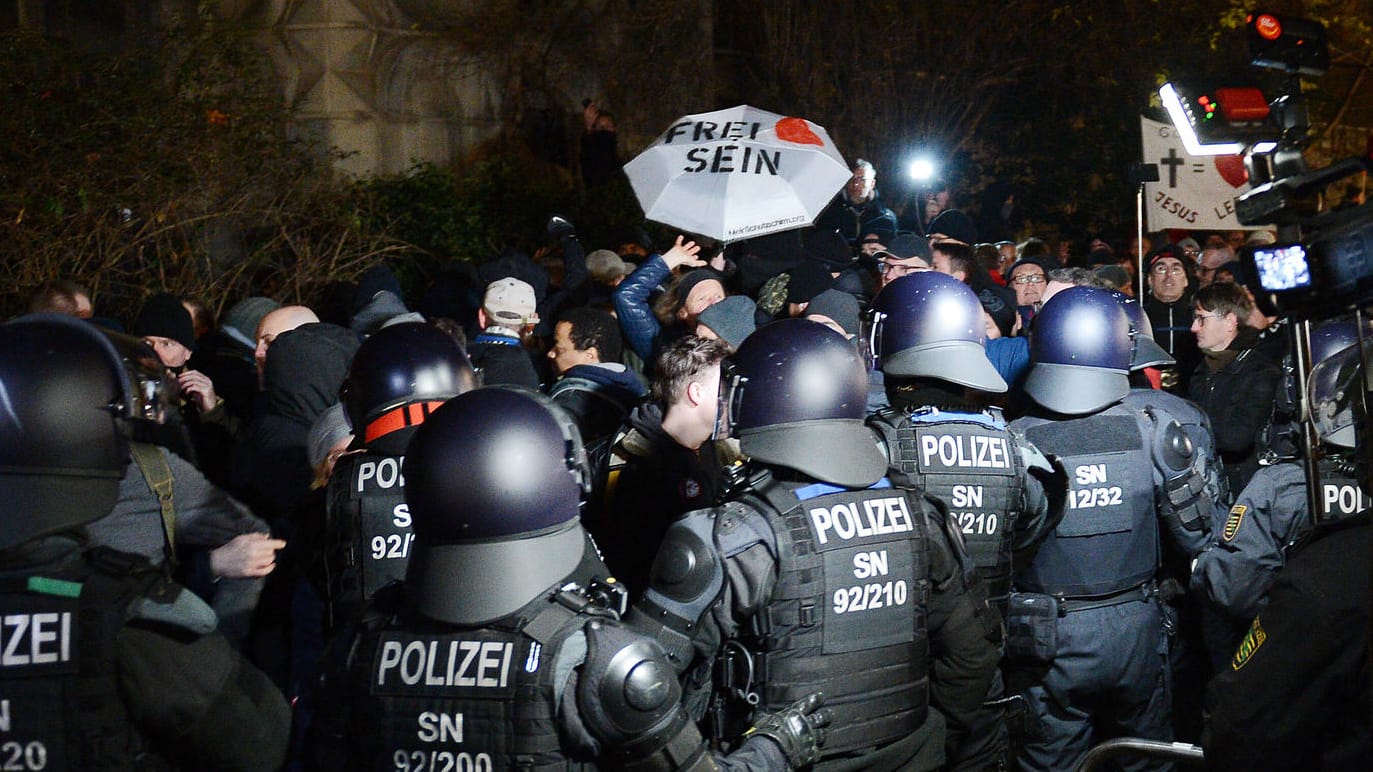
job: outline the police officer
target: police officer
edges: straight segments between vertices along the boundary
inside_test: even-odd
[[[1032,367],[1025,388],[1038,410],[1011,423],[1043,451],[1058,458],[1069,474],[1069,488],[1062,520],[1028,565],[1018,571],[1008,620],[1009,644],[1033,682],[1024,692],[1039,716],[1045,737],[1022,745],[1018,760],[1025,769],[1062,769],[1071,767],[1101,733],[1170,740],[1168,642],[1155,584],[1161,549],[1160,526],[1187,556],[1195,555],[1204,544],[1211,503],[1199,498],[1180,507],[1168,497],[1167,476],[1192,465],[1190,442],[1155,448],[1162,436],[1144,414],[1118,403],[1127,395],[1132,344],[1129,318],[1107,291],[1076,286],[1058,293],[1040,310],[1031,344]]]
[[[880,411],[868,421],[881,435],[889,461],[888,477],[895,483],[921,489],[944,502],[997,608],[1004,613],[1011,580],[1013,552],[1023,556],[1054,529],[1042,477],[1062,487],[1047,459],[1022,437],[1008,430],[999,410],[983,408],[969,392],[1004,393],[1008,386],[985,357],[983,311],[975,294],[963,283],[942,273],[926,272],[904,276],[883,288],[868,311],[864,336],[883,375],[890,407]]]
[[[215,615],[194,595],[171,582],[140,557],[103,548],[88,549],[84,526],[112,510],[128,463],[127,424],[145,413],[113,345],[93,327],[71,317],[35,314],[0,326],[0,567],[0,615],[5,652],[0,671],[0,730],[6,762],[30,769],[160,768],[164,765],[252,770],[275,769],[285,758],[290,712],[281,696],[260,672],[244,662],[215,630]]]
[[[416,534],[405,582],[380,594],[357,631],[335,639],[323,670],[314,748],[324,769],[566,769],[595,763],[635,770],[783,769],[813,760],[828,715],[816,711],[821,698],[813,693],[781,713],[759,718],[746,742],[728,758],[714,758],[680,704],[680,689],[660,647],[617,622],[623,597],[579,522],[579,504],[587,483],[584,453],[572,419],[536,392],[502,387],[475,390],[448,401],[416,432],[408,452],[406,497]]]
[[[721,380],[724,433],[737,438],[751,466],[723,505],[686,514],[670,527],[654,564],[648,591],[631,612],[630,623],[665,644],[673,664],[693,688],[687,703],[705,712],[719,740],[734,738],[753,710],[773,710],[818,687],[836,716],[817,769],[930,769],[942,766],[946,715],[950,745],[957,748],[989,689],[999,656],[1000,629],[956,532],[948,531],[931,501],[916,492],[891,487],[878,439],[864,425],[867,376],[854,346],[832,329],[799,319],[778,321],[754,331],[728,362]],[[719,659],[712,696],[706,694],[712,664]],[[996,763],[990,756],[967,761],[972,765]]]
[[[1156,469],[1161,470],[1170,501],[1195,521],[1189,524],[1195,528],[1215,527],[1228,496],[1209,416],[1194,402],[1161,388],[1160,369],[1172,367],[1176,360],[1154,340],[1151,321],[1139,302],[1115,290],[1110,293],[1129,318],[1133,346],[1130,362],[1131,389],[1121,403],[1139,412],[1152,430]],[[1172,698],[1173,724],[1177,739],[1193,743],[1200,735],[1204,685],[1214,672],[1208,652],[1217,638],[1229,638],[1218,630],[1226,625],[1200,604],[1195,593],[1186,593],[1192,560],[1190,555],[1181,554],[1165,542],[1159,590],[1172,633],[1170,663],[1173,680]]]
[[[1369,625],[1370,597],[1370,512],[1365,510],[1355,515],[1321,521],[1287,551],[1285,563],[1227,666],[1207,687],[1207,704],[1210,721],[1202,742],[1209,768],[1219,770],[1364,770],[1373,754],[1373,736],[1370,732]],[[1362,405],[1365,383],[1359,345],[1338,352],[1311,372],[1311,407],[1324,441],[1344,428],[1353,433],[1368,426]],[[1368,489],[1367,468],[1359,469],[1360,486]],[[1345,416],[1323,426],[1323,422],[1335,416]]]
[[[432,411],[448,399],[477,387],[477,378],[467,357],[454,338],[425,323],[411,322],[384,327],[361,344],[342,388],[343,405],[356,438],[353,448],[360,451],[340,457],[328,486],[324,558],[326,590],[331,626],[356,615],[364,601],[373,597],[383,585],[403,579],[413,538],[405,496],[404,454],[412,435]]]
[[[1214,541],[1194,562],[1191,586],[1216,607],[1230,624],[1230,636],[1222,661],[1227,661],[1254,616],[1261,610],[1269,587],[1283,567],[1287,551],[1316,524],[1308,508],[1306,468],[1296,459],[1260,467],[1216,531]],[[1358,363],[1357,333],[1352,323],[1330,323],[1313,332],[1312,356],[1315,363],[1308,380],[1308,403],[1319,443],[1317,466],[1322,520],[1347,518],[1368,507],[1368,499],[1360,488],[1356,470],[1354,418],[1346,393],[1348,385],[1340,382]],[[1329,350],[1340,342],[1349,344],[1335,351]]]
[[[1042,477],[1061,499],[1065,482],[1043,455],[1022,437],[1008,430],[999,410],[983,408],[971,392],[1004,393],[1008,386],[985,357],[983,310],[978,298],[964,283],[944,274],[925,271],[900,278],[883,287],[866,315],[864,337],[883,376],[889,406],[868,419],[882,437],[889,464],[888,476],[894,483],[923,490],[945,504],[952,527],[958,530],[995,606],[1004,615],[1010,588],[1013,562],[1024,562],[1054,527]],[[968,739],[975,745],[949,751],[955,760],[982,747],[1007,749],[1000,709],[990,707]],[[988,696],[990,701],[1001,699],[1004,690],[999,673]]]

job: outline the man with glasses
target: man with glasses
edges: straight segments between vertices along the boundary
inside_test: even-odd
[[[1162,384],[1165,389],[1180,395],[1187,394],[1187,384],[1200,357],[1195,338],[1191,333],[1192,315],[1191,293],[1183,248],[1177,245],[1166,244],[1151,251],[1146,259],[1148,292],[1143,304],[1153,326],[1156,342],[1177,361],[1176,367],[1164,371]]]
[[[932,253],[929,243],[921,236],[907,233],[892,238],[890,245],[874,255],[878,259],[881,276],[881,286],[885,286],[896,279],[912,273],[932,270]]]

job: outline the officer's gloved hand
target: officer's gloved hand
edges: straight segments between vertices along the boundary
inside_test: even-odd
[[[548,220],[546,226],[547,232],[552,239],[559,240],[565,237],[575,236],[575,226],[567,219],[559,215],[553,215]]]
[[[781,712],[760,715],[745,736],[766,736],[779,745],[792,769],[799,769],[815,762],[820,756],[819,749],[825,742],[824,726],[830,724],[831,718],[829,711],[820,710],[824,700],[823,692],[813,692]]]

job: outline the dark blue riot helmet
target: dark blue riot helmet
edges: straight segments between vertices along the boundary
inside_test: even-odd
[[[877,294],[864,318],[861,340],[872,358],[872,364],[888,376],[934,378],[986,392],[1006,392],[1007,384],[985,356],[985,325],[983,308],[974,292],[959,280],[941,273],[929,271],[907,275],[892,281]]]
[[[1150,367],[1162,367],[1176,364],[1176,360],[1155,341],[1153,334],[1152,324],[1141,303],[1117,290],[1107,290],[1125,312],[1130,324],[1130,332],[1133,343],[1130,366],[1131,372]]]
[[[470,362],[457,341],[437,328],[423,323],[411,322],[385,327],[366,339],[357,350],[341,390],[341,398],[351,425],[364,444],[370,447],[378,440],[400,430],[416,427],[445,400],[476,388],[479,382]]]
[[[479,624],[509,615],[569,575],[582,561],[589,542],[579,520],[579,504],[590,483],[586,458],[577,429],[570,416],[544,396],[532,390],[506,386],[475,389],[448,400],[416,430],[406,453],[406,496],[416,541],[407,573],[407,584],[414,588],[419,611],[432,618],[460,624]]]
[[[1359,429],[1357,404],[1362,398],[1361,389],[1366,384],[1362,376],[1363,368],[1363,355],[1373,351],[1373,340],[1361,347],[1356,345],[1343,347],[1331,354],[1312,368],[1307,385],[1308,405],[1313,425],[1322,444],[1349,449],[1357,447]]]
[[[128,461],[127,421],[142,414],[125,363],[109,339],[91,324],[61,314],[34,314],[0,325],[0,550],[100,519],[113,509]]]
[[[721,434],[739,438],[743,455],[764,462],[794,469],[823,482],[850,487],[868,487],[883,477],[887,461],[873,434],[864,425],[868,383],[867,372],[854,346],[837,332],[824,325],[800,319],[787,319],[764,325],[747,338],[722,368],[720,408],[723,426]]]
[[[1132,347],[1130,322],[1125,312],[1107,290],[1088,287],[1071,287],[1052,296],[1036,317],[1030,348],[1032,365],[1025,383],[1025,391],[1035,402],[1055,412],[1071,415],[1094,413],[1122,399],[1129,391],[1128,373],[1130,368]]]
[[[1334,354],[1359,342],[1359,328],[1353,320],[1344,319],[1324,322],[1312,329],[1310,335],[1310,360],[1313,367],[1324,361]],[[1373,339],[1373,327],[1367,321],[1364,325],[1364,339]]]

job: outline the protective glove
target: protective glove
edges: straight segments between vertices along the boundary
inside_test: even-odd
[[[556,240],[560,240],[565,237],[575,237],[575,226],[567,219],[559,215],[553,215],[548,220],[546,226],[547,232],[550,237]]]
[[[825,743],[824,727],[830,723],[832,717],[828,711],[819,709],[824,703],[823,692],[813,692],[781,712],[761,715],[755,720],[754,726],[745,733],[745,737],[761,736],[768,737],[778,744],[792,769],[799,769],[815,762],[820,756],[819,748]]]

